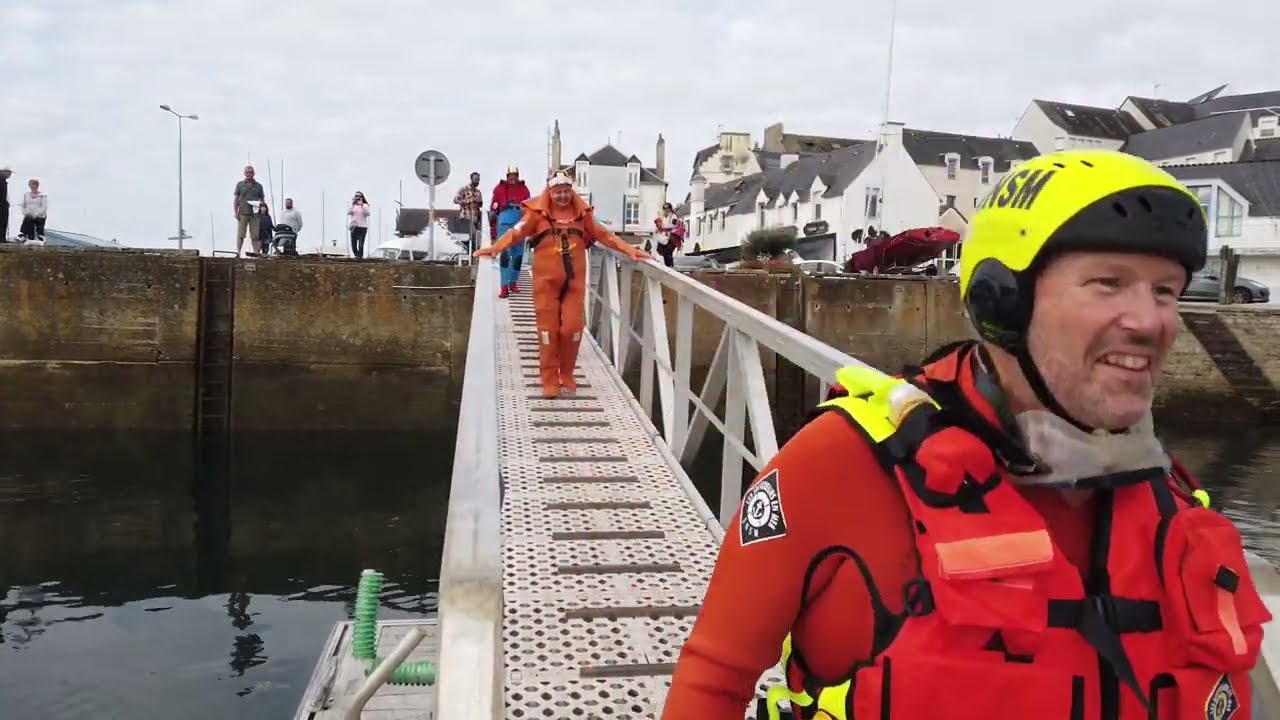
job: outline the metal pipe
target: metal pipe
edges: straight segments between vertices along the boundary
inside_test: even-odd
[[[353,699],[351,704],[344,715],[345,720],[359,720],[364,707],[377,690],[388,681],[396,669],[422,640],[425,636],[422,630],[417,627],[413,627],[376,669],[370,674]]]

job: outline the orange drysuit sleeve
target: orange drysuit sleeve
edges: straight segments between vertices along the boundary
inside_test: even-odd
[[[778,662],[785,636],[797,625],[809,625],[805,633],[836,637],[825,661],[834,665],[853,660],[870,658],[874,631],[872,604],[864,583],[848,581],[855,564],[830,553],[813,569],[815,557],[834,546],[855,549],[869,565],[891,612],[901,610],[901,592],[883,590],[887,583],[904,582],[912,574],[912,537],[905,503],[895,482],[881,470],[863,437],[840,414],[827,411],[806,425],[782,447],[745,493],[743,501],[727,528],[702,607],[679,658],[661,720],[740,720],[753,697],[759,677]],[[805,577],[811,574],[803,610],[801,596]]]
[[[595,240],[605,246],[623,253],[629,257],[635,258],[638,249],[624,242],[595,220],[594,215],[591,215],[589,231]],[[643,255],[640,257],[647,257],[647,255]]]

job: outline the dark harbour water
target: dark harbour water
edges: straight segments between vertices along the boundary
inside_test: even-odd
[[[224,473],[197,469],[187,435],[0,434],[0,720],[65,720],[275,719],[291,717],[331,624],[351,616],[359,570],[372,566],[387,574],[381,617],[404,617],[434,611],[454,441],[452,427],[432,433],[265,434],[237,439]],[[1280,429],[1229,428],[1213,434],[1165,432],[1172,447],[1210,486],[1214,502],[1239,522],[1250,547],[1280,564],[1280,475]],[[712,500],[719,474],[718,452],[710,448],[695,466],[695,481]]]

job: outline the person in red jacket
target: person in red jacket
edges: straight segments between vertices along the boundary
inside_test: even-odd
[[[526,184],[519,177],[518,166],[512,165],[507,168],[506,177],[499,181],[495,187],[492,196],[490,219],[491,238],[495,240],[518,222],[522,215],[521,204],[530,199],[530,192]],[[499,297],[506,298],[508,294],[518,292],[519,288],[518,281],[524,253],[524,242],[516,242],[502,252],[500,260],[500,288]]]
[[[1177,297],[1206,259],[1207,220],[1195,196],[1166,172],[1134,156],[1108,151],[1066,151],[1034,158],[1006,175],[975,212],[961,256],[960,295],[981,340],[952,344],[895,378],[861,365],[836,372],[836,395],[775,455],[748,489],[726,532],[697,620],[679,656],[662,720],[740,720],[763,673],[779,662],[787,680],[757,706],[757,717],[778,718],[784,704],[798,718],[908,720],[990,720],[1058,717],[1082,720],[1246,719],[1253,709],[1248,673],[1258,659],[1263,625],[1271,618],[1250,577],[1239,533],[1228,519],[1208,507],[1208,496],[1162,447],[1150,421],[1154,384],[1179,328]]]

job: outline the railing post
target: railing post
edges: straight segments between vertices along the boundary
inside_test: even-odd
[[[654,358],[655,338],[655,322],[649,304],[649,289],[648,282],[644,282],[641,286],[638,309],[641,315],[640,370],[640,395],[639,400],[642,408],[648,418],[653,419],[653,390],[655,363]],[[618,364],[620,371],[625,373],[626,362]]]
[[[735,346],[741,375],[730,375],[730,380],[739,382],[744,386],[745,403],[749,418],[753,449],[758,459],[763,463],[767,463],[778,451],[778,445],[763,368],[760,358],[760,349],[757,341],[739,332]]]
[[[632,277],[634,270],[634,263],[622,263],[615,276],[616,280],[619,316],[614,320],[619,323],[618,338],[620,342],[615,357],[614,365],[622,376],[626,374],[631,345],[631,333],[621,331],[621,323],[625,321],[630,328],[634,329],[635,325],[631,302],[633,289]]]
[[[662,284],[655,278],[645,276],[647,314],[650,319],[650,328],[646,333],[653,343],[652,349],[653,365],[657,373],[657,386],[662,416],[664,438],[670,447],[674,438],[674,379],[669,369],[671,365],[671,352],[666,320]]]
[[[729,339],[732,328],[726,323],[699,396],[699,400],[708,408],[714,408],[719,401],[725,389],[730,351]],[[690,422],[678,457],[682,465],[688,465],[696,456],[710,421],[703,412],[695,412]]]
[[[726,398],[719,517],[722,527],[727,527],[741,501],[744,458],[729,440],[729,436],[745,440],[746,418],[747,411],[744,385],[741,381],[744,371],[740,353],[734,350],[739,341],[740,331],[726,326],[727,348]]]
[[[674,366],[676,375],[673,381],[674,406],[667,435],[667,443],[677,458],[682,455],[684,445],[688,435],[689,409],[690,405],[693,320],[693,304],[684,295],[677,295],[675,358]]]
[[[607,256],[602,268],[603,279],[607,284],[606,305],[612,309],[620,309],[620,304],[617,271],[617,261]],[[611,312],[604,317],[609,327],[608,337],[613,361],[616,368],[619,361],[619,354],[622,341],[621,322],[615,314]]]

